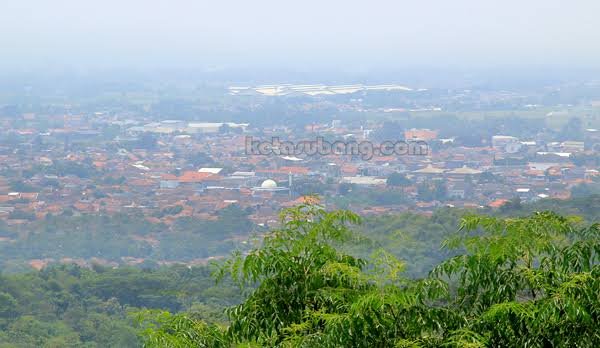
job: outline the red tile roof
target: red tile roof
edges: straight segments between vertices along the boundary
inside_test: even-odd
[[[279,171],[284,173],[301,174],[305,175],[309,173],[309,168],[298,166],[284,166],[279,169]]]
[[[198,183],[204,181],[210,177],[213,177],[214,175],[210,173],[202,172],[191,171],[187,171],[177,178],[178,181],[182,183]]]
[[[494,208],[498,208],[504,205],[504,204],[509,201],[506,199],[498,199],[488,204],[488,206]]]

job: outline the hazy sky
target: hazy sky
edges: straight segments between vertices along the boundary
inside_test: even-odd
[[[340,69],[380,67],[431,66],[438,67],[453,66],[468,67],[523,66],[600,67],[600,0],[433,0],[397,1],[305,0],[298,1],[230,0],[195,1],[81,0],[0,0],[0,69],[52,67],[107,67],[234,66],[334,67]]]

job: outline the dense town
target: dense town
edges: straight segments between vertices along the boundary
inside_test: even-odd
[[[600,1],[289,1],[18,1],[3,1],[0,7],[0,330],[0,348],[269,348],[600,347],[600,5]]]
[[[454,137],[442,138],[438,129],[404,128],[387,134],[387,140],[418,141],[428,145],[425,153],[384,155],[376,152],[366,159],[358,154],[343,153],[282,155],[248,153],[248,139],[271,139],[275,137],[296,142],[322,137],[334,141],[380,143],[383,137],[376,135],[388,125],[381,121],[358,122],[335,119],[325,122],[311,122],[298,131],[283,124],[257,128],[251,123],[182,121],[177,119],[152,120],[114,112],[94,112],[81,114],[49,115],[26,113],[13,117],[2,117],[2,143],[0,147],[0,218],[10,225],[19,225],[44,218],[48,215],[97,213],[140,212],[150,221],[168,224],[183,216],[211,220],[224,207],[234,204],[250,212],[249,218],[258,225],[267,226],[276,223],[279,210],[319,196],[327,198],[321,203],[333,208],[349,208],[365,215],[404,211],[416,211],[427,214],[442,206],[477,208],[498,208],[509,202],[527,202],[548,198],[567,199],[579,186],[599,180],[597,155],[600,144],[600,129],[584,128],[581,139],[556,141],[543,132],[525,140],[506,132],[481,140],[481,146],[468,146],[456,142]],[[362,194],[362,199],[352,199]]]

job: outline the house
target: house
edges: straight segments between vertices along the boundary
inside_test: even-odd
[[[203,173],[218,174],[224,169],[222,168],[201,168],[197,171],[200,173]]]
[[[438,135],[438,132],[434,130],[426,129],[416,129],[412,128],[414,129],[407,130],[404,132],[404,136],[407,141],[409,140],[418,141],[430,141],[436,139]]]
[[[488,206],[492,208],[499,208],[501,207],[509,201],[508,199],[498,199],[489,203]]]
[[[512,144],[519,144],[519,139],[513,136],[501,135],[494,135],[491,140],[492,144],[492,147],[496,149],[497,150],[503,151],[505,150],[507,145]]]
[[[574,153],[575,152],[583,152],[585,147],[584,146],[584,142],[582,141],[565,141],[561,143],[561,151],[566,152]]]
[[[428,164],[425,168],[414,170],[413,173],[417,177],[417,181],[420,182],[428,178],[435,177],[440,177],[447,171],[444,169],[434,167],[430,164]]]
[[[467,185],[463,182],[454,182],[450,187],[447,192],[447,196],[454,199],[464,199],[467,195]]]
[[[532,199],[534,195],[533,191],[529,188],[517,188],[515,191],[516,194],[521,200],[526,201]]]
[[[177,179],[178,182],[183,184],[184,183],[199,183],[205,181],[209,178],[214,176],[214,174],[207,172],[185,171]]]
[[[482,171],[476,169],[470,168],[465,165],[463,167],[459,168],[457,168],[446,173],[452,176],[467,176],[478,175],[482,173]]]
[[[386,185],[387,180],[385,178],[381,178],[366,176],[355,176],[353,177],[343,177],[342,180],[343,183],[347,183],[351,184],[360,185],[371,186]]]

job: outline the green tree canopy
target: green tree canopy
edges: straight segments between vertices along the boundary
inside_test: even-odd
[[[463,219],[455,236],[444,243],[444,247],[461,250],[460,254],[437,265],[426,278],[413,280],[403,276],[404,264],[385,250],[377,250],[368,261],[338,251],[338,243],[352,239],[350,225],[360,222],[359,216],[347,211],[328,212],[317,206],[304,205],[283,212],[280,227],[266,236],[262,245],[245,254],[236,254],[218,268],[217,278],[228,275],[244,288],[250,286],[248,295],[242,303],[226,310],[230,322],[224,327],[207,324],[189,315],[160,314],[146,321],[146,346],[151,347],[235,347],[239,346],[276,347],[537,347],[595,347],[600,345],[600,300],[600,224],[584,225],[580,219],[566,218],[549,212],[537,213],[521,218],[499,218],[484,216],[468,216]]]

